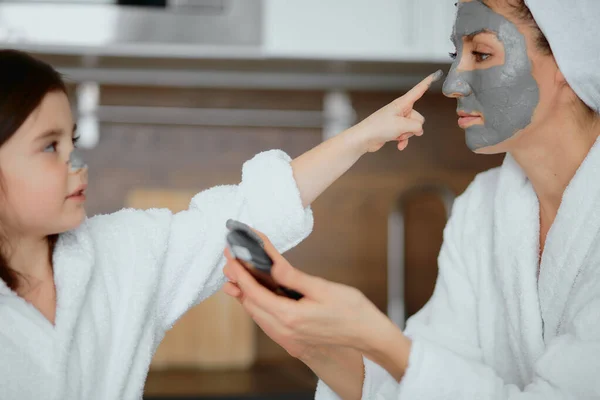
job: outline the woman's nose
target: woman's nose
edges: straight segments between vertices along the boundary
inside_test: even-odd
[[[444,83],[443,88],[443,94],[449,98],[453,98],[466,97],[472,94],[472,90],[469,84],[467,79],[465,79],[465,72],[460,72],[453,68],[449,73]]]

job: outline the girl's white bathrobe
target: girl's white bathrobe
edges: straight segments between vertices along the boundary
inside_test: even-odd
[[[519,400],[600,399],[600,141],[597,141],[564,194],[558,214],[548,234],[541,261],[539,257],[539,204],[532,186],[514,159],[508,155],[502,166],[479,175],[466,191],[455,203],[452,216],[444,233],[444,242],[439,258],[439,274],[433,296],[423,309],[408,321],[406,333],[413,340],[408,369],[399,384],[380,367],[367,360],[362,399],[393,400]],[[316,398],[320,400],[339,398],[320,381]]]
[[[90,218],[75,231],[61,235],[54,253],[54,272],[57,295],[56,317],[54,326],[31,305],[11,291],[0,280],[0,400],[48,399],[65,400],[95,399],[102,400],[140,399],[151,358],[165,333],[184,312],[218,290],[225,281],[222,271],[227,219],[232,218],[246,222],[267,234],[278,249],[284,251],[296,245],[310,233],[313,221],[310,208],[304,210],[287,155],[277,150],[258,155],[244,165],[242,181],[238,186],[219,186],[200,193],[192,199],[189,210],[172,215],[168,210],[123,210],[114,214]]]

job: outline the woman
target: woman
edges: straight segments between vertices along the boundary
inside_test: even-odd
[[[376,151],[387,141],[397,139],[399,148],[404,149],[409,136],[422,133],[423,118],[411,108],[440,74],[429,77],[405,96],[353,127],[294,160],[280,150],[261,153],[245,164],[241,184],[216,187],[202,192],[192,199],[188,210],[172,215],[169,210],[124,210],[111,214],[85,218],[87,168],[74,149],[77,138],[64,81],[52,67],[21,52],[1,50],[0,59],[0,399],[140,399],[153,354],[166,332],[187,310],[219,289],[225,280],[222,274],[225,222],[231,217],[255,224],[272,236],[279,250],[284,251],[296,245],[310,233],[313,221],[309,204],[367,151]]]
[[[600,73],[598,67],[600,54],[595,25],[600,12],[600,2],[593,0],[564,1],[528,0],[528,5],[516,0],[460,1],[453,36],[458,53],[443,88],[446,96],[458,99],[459,125],[465,129],[468,147],[479,153],[507,152],[503,166],[480,174],[455,204],[439,257],[439,273],[434,294],[424,308],[409,320],[403,333],[356,290],[306,275],[293,268],[269,246],[268,250],[276,260],[274,275],[279,282],[306,295],[298,303],[274,296],[256,284],[230,256],[224,271],[231,281],[224,289],[239,300],[268,335],[305,363],[321,378],[317,391],[317,399],[500,399],[600,399],[600,178]]]

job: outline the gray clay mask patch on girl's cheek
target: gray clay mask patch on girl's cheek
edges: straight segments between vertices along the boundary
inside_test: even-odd
[[[514,24],[479,1],[460,3],[453,34],[457,47],[457,58],[452,67],[444,84],[445,95],[458,94],[458,110],[470,113],[479,113],[483,115],[484,125],[472,125],[466,129],[466,141],[469,148],[475,150],[501,143],[529,125],[534,111],[539,101],[539,88],[531,72],[531,64],[527,52],[526,39]],[[503,65],[467,71],[457,70],[463,56],[472,56],[463,54],[463,38],[478,32],[490,32],[495,34],[504,47],[505,61]]]

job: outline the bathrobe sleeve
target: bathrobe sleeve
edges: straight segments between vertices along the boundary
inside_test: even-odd
[[[468,237],[473,233],[465,220],[467,210],[473,211],[474,204],[469,204],[470,193],[467,192],[454,203],[453,215],[444,232],[444,240],[439,259],[439,273],[433,296],[423,309],[410,319],[405,333],[413,342],[407,370],[399,384],[381,367],[365,359],[365,377],[362,398],[372,400],[448,400],[463,399],[494,400],[537,400],[600,399],[600,380],[597,375],[600,368],[600,294],[597,283],[598,265],[594,277],[586,278],[587,288],[578,292],[577,304],[570,310],[564,333],[549,342],[545,352],[535,363],[535,378],[523,390],[512,384],[507,384],[488,366],[483,363],[477,335],[476,302],[475,283],[477,279],[476,260],[465,260],[461,249]],[[316,399],[340,399],[323,382],[319,382]]]
[[[481,362],[475,341],[469,344],[455,336],[469,333],[458,324],[444,326],[440,323],[444,318],[439,315],[444,300],[448,301],[450,305],[447,311],[453,311],[451,315],[462,321],[460,310],[452,309],[463,295],[458,293],[461,287],[466,291],[468,283],[465,277],[455,277],[457,282],[452,281],[452,291],[444,290],[428,307],[427,314],[414,321],[408,334],[413,338],[413,345],[409,361],[409,368],[394,393],[389,391],[381,397],[375,390],[368,398],[385,399],[454,399],[461,398],[489,400],[555,400],[600,399],[600,382],[597,375],[600,370],[600,302],[597,298],[578,309],[574,318],[565,322],[569,325],[565,333],[551,341],[542,356],[535,362],[535,378],[522,390],[514,384],[506,384],[492,369]],[[476,321],[472,321],[471,326],[474,332]],[[474,301],[465,298],[466,305]],[[457,343],[451,343],[448,337],[454,339]],[[464,285],[458,285],[460,279]]]
[[[113,241],[123,254],[121,258],[127,261],[120,268],[121,281],[130,282],[123,285],[138,300],[127,300],[143,303],[147,300],[157,319],[159,331],[167,330],[190,308],[219,290],[226,280],[222,271],[225,260],[223,255],[227,230],[224,223],[230,218],[239,220],[266,234],[278,250],[283,252],[293,247],[308,236],[314,226],[311,208],[303,208],[299,190],[294,179],[289,156],[281,151],[274,150],[259,154],[243,165],[241,184],[214,187],[199,193],[192,199],[188,209],[174,214],[167,209],[135,210],[123,210],[112,215],[111,233],[115,232],[114,225],[120,228]]]

